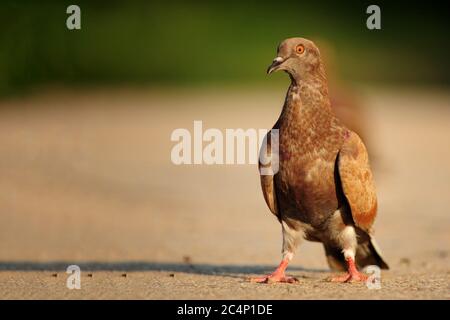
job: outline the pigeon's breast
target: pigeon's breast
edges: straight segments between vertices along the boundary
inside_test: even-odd
[[[280,144],[280,166],[277,181],[279,197],[282,200],[280,204],[283,210],[292,216],[293,215],[303,222],[309,223],[314,226],[322,223],[338,208],[338,203],[336,192],[334,173],[337,150],[329,150],[325,148],[318,148],[306,149],[294,144],[285,145]]]

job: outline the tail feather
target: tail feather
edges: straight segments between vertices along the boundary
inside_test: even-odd
[[[376,265],[383,269],[389,269],[388,265],[383,258],[381,254],[381,251],[374,238],[372,236],[367,243],[363,243],[365,244],[358,245],[356,256],[356,260],[358,267],[363,268],[369,265]]]
[[[369,265],[376,265],[383,269],[389,269],[388,265],[383,258],[380,250],[374,238],[371,237],[367,242],[358,245],[356,253],[356,263],[358,268],[361,269]],[[339,248],[334,247],[324,244],[325,253],[327,258],[328,263],[330,268],[335,271],[345,271],[347,268],[344,256],[342,252]]]

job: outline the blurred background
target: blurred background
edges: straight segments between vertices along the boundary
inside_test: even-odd
[[[371,2],[350,1],[345,5],[329,1],[282,1],[278,3],[255,1],[168,1],[164,3],[148,1],[110,1],[106,4],[99,1],[76,1],[82,12],[82,31],[70,31],[65,26],[69,1],[14,1],[6,0],[1,3],[0,91],[3,95],[18,92],[43,84],[62,84],[66,85],[121,84],[186,85],[274,85],[261,76],[265,66],[271,59],[280,40],[292,36],[298,36],[325,41],[332,48],[337,63],[335,67],[343,79],[361,82],[410,85],[414,84],[447,86],[450,82],[448,51],[448,11],[444,1],[440,2],[411,4],[407,1],[379,2],[382,7],[382,31],[370,31],[365,26],[367,16],[366,9]]]
[[[265,75],[265,70],[275,56],[277,45],[285,38],[299,36],[314,40],[321,50],[330,83],[332,104],[341,119],[364,138],[369,149],[378,189],[380,206],[376,229],[378,240],[394,270],[449,270],[450,114],[450,47],[448,10],[444,2],[411,3],[407,1],[377,2],[381,9],[381,30],[368,30],[366,9],[372,2],[348,1],[345,5],[328,1],[164,1],[4,1],[0,5],[0,267],[4,271],[44,270],[75,262],[89,264],[91,268],[176,271],[199,270],[199,274],[224,270],[240,273],[261,272],[260,265],[270,268],[278,262],[281,244],[280,228],[263,201],[256,166],[175,166],[170,159],[170,135],[175,128],[186,128],[192,132],[194,120],[202,120],[205,128],[271,128],[279,115],[289,81],[285,74]],[[327,264],[320,245],[308,243],[302,246],[293,265],[327,271]],[[66,9],[71,3],[81,7],[81,30],[68,30]]]

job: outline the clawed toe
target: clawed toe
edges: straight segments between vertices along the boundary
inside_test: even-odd
[[[264,283],[268,284],[273,283],[294,283],[298,282],[298,279],[293,277],[288,277],[285,275],[285,271],[288,264],[288,260],[287,259],[283,259],[282,261],[275,271],[269,275],[261,277],[250,278],[248,279],[250,282],[259,283]]]

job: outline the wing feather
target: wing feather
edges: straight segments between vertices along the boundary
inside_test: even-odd
[[[350,131],[348,136],[343,145],[339,153],[338,160],[338,168],[342,189],[351,209],[352,218],[357,226],[366,231],[369,231],[375,219],[377,211],[377,200],[375,187],[371,170],[369,165],[368,154],[364,144],[356,133]]]
[[[260,174],[260,178],[263,195],[267,205],[272,213],[280,219],[279,214],[276,194],[276,190],[274,178],[275,174],[272,169],[272,161],[279,159],[274,159],[272,154],[271,139],[271,131],[266,136],[262,144],[260,152],[259,170]]]

